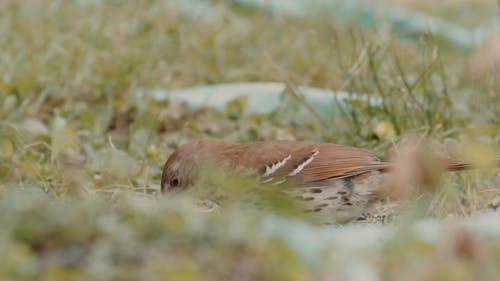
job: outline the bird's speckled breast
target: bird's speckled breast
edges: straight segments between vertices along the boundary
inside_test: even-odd
[[[335,179],[310,183],[303,187],[291,187],[287,188],[287,192],[294,196],[294,198],[304,201],[305,212],[309,214],[316,222],[327,224],[346,222],[358,218],[372,204],[383,197],[380,193],[386,181],[387,174],[375,171],[362,178],[355,178]]]

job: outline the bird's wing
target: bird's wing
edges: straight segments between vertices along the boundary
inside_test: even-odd
[[[379,160],[373,154],[358,148],[329,143],[318,144],[319,153],[311,163],[305,167],[303,171],[304,179],[305,182],[322,180],[334,178],[342,178],[351,177],[373,171],[387,169],[390,164]]]
[[[335,178],[342,178],[351,177],[372,171],[386,169],[389,164],[379,160],[371,154],[363,150],[357,148],[330,143],[308,143],[296,141],[268,141],[249,144],[238,161],[259,170],[262,181],[270,180],[279,181],[291,179],[303,183],[318,181]]]

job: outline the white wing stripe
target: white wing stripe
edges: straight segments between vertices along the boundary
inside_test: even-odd
[[[270,177],[272,178],[268,178],[260,182],[261,183],[266,183],[270,182],[275,178]]]
[[[313,161],[315,156],[319,154],[319,150],[315,150],[312,154],[296,167],[293,171],[288,174],[288,176],[294,176],[301,172],[304,168],[306,166]]]
[[[265,167],[266,169],[264,174],[262,175],[265,177],[271,175],[284,165],[285,165],[287,161],[291,158],[291,157],[290,153],[288,156],[281,160],[270,165],[271,166],[266,165]]]
[[[276,182],[272,183],[272,185],[278,185],[283,183],[287,180],[286,179],[282,179]]]

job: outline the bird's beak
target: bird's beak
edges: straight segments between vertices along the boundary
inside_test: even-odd
[[[162,178],[161,183],[161,193],[165,193],[166,191],[166,183]]]
[[[165,171],[163,171],[161,178],[161,193],[166,193],[168,188],[168,181],[166,177]]]

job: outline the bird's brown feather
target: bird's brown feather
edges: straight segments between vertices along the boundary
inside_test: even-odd
[[[236,172],[244,172],[244,175],[253,175],[257,172],[257,179],[263,186],[283,184],[293,188],[288,188],[284,191],[304,203],[305,212],[313,215],[321,223],[343,222],[356,218],[374,202],[387,196],[402,198],[401,194],[412,194],[404,187],[406,183],[417,184],[426,178],[425,170],[419,174],[419,168],[427,166],[419,150],[408,157],[401,157],[401,161],[385,162],[378,159],[372,154],[358,148],[329,143],[314,143],[295,141],[272,141],[248,143],[238,143],[215,139],[205,139],[191,142],[181,146],[171,155],[164,166],[161,185],[164,192],[182,190],[195,182],[201,165],[206,164],[234,168]],[[456,159],[442,160],[442,166],[437,162],[433,165],[436,169],[459,170],[471,167],[471,163]],[[411,171],[407,178],[404,167],[409,167]]]
[[[234,159],[234,163],[243,164],[260,170],[265,169],[265,166],[276,163],[290,155],[290,159],[279,169],[271,176],[286,176],[312,155],[316,151],[318,152],[309,164],[305,165],[303,169],[299,172],[295,179],[301,178],[303,182],[309,182],[335,178],[341,178],[353,176],[377,170],[386,169],[389,164],[379,160],[370,153],[360,149],[331,143],[311,143],[296,141],[269,141],[265,142],[260,142],[244,144],[243,153]]]
[[[359,148],[330,143],[317,143],[281,140],[246,143],[240,143],[216,139],[202,139],[184,145],[171,155],[164,168],[164,174],[168,174],[169,167],[178,160],[180,155],[195,155],[198,159],[207,156],[224,165],[235,168],[246,167],[265,174],[266,168],[281,161],[276,169],[272,169],[272,173],[266,176],[270,178],[285,178],[296,183],[311,183],[333,179],[359,177],[375,171],[386,171],[392,167],[393,163],[379,160],[372,154]],[[472,164],[456,159],[447,159],[443,161],[445,170],[459,170],[469,168]],[[290,176],[290,173],[307,160],[296,175]]]

